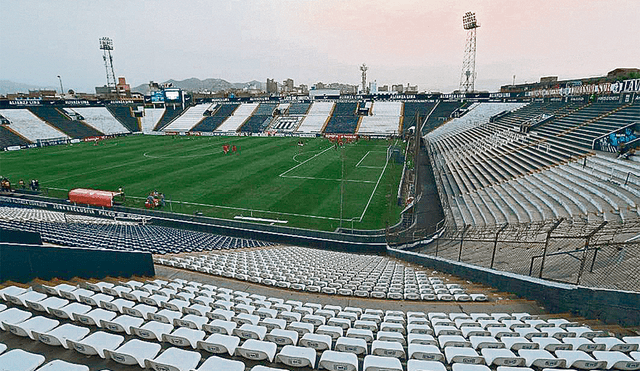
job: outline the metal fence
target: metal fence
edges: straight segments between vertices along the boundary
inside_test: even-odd
[[[562,219],[534,223],[516,224],[488,227],[476,227],[468,226],[462,229],[454,226],[443,226],[440,237],[416,251],[430,255],[484,267],[561,282],[601,288],[635,291],[640,291],[640,218],[620,222],[570,220]]]

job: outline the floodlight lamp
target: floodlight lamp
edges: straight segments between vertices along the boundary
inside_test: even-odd
[[[463,27],[468,30],[471,29],[476,28],[478,27],[475,15],[475,13],[471,12],[467,12],[463,17]]]
[[[101,38],[100,39],[100,49],[103,50],[113,50],[113,40],[107,37],[103,37]]]

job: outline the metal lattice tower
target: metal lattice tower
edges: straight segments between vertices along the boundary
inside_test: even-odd
[[[463,17],[463,26],[467,33],[465,51],[460,82],[460,91],[465,93],[474,91],[476,74],[475,69],[476,45],[476,29],[481,26],[476,21],[475,13],[471,12],[467,12]]]
[[[111,88],[114,93],[116,90],[116,80],[113,65],[113,58],[111,52],[113,49],[113,40],[107,37],[103,37],[99,39],[100,43],[100,49],[103,50],[103,58],[105,66],[106,71],[107,83],[107,87]]]
[[[360,68],[362,80],[361,79],[362,87],[362,92],[365,93],[366,93],[367,89],[366,84],[366,73],[368,69],[368,67],[363,62],[363,64]]]

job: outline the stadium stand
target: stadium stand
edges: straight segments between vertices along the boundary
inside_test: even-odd
[[[268,127],[272,120],[274,111],[278,105],[277,103],[260,103],[253,113],[251,117],[244,122],[244,123],[239,129],[240,132],[250,132],[255,133],[262,132]]]
[[[157,123],[153,130],[156,131],[161,131],[170,124],[186,110],[182,106],[178,105],[167,105],[161,118]]]
[[[356,132],[360,119],[357,113],[359,102],[337,102],[332,112],[332,115],[323,131],[325,133],[337,133],[352,134]]]
[[[164,114],[165,108],[144,108],[143,115],[141,119],[141,126],[143,133],[151,133],[154,129]]]
[[[304,133],[320,133],[330,117],[332,112],[334,108],[334,102],[314,102],[310,107],[307,115],[300,125],[297,131]]]
[[[210,132],[214,131],[233,114],[240,104],[236,103],[230,104],[219,104],[215,109],[210,116],[205,117],[200,123],[191,129],[191,131]]]
[[[290,299],[288,294],[269,296],[231,288],[222,280],[215,285],[180,278],[172,279],[157,278],[120,280],[110,278],[105,280],[47,281],[24,287],[10,285],[0,289],[0,321],[4,339],[15,348],[2,347],[0,363],[13,371],[32,370],[45,363],[58,366],[45,369],[88,370],[88,365],[121,369],[124,365],[143,366],[155,369],[257,371],[281,370],[285,367],[325,368],[332,370],[422,370],[487,371],[497,367],[499,371],[513,371],[517,369],[500,367],[516,364],[531,367],[563,367],[632,370],[639,368],[638,336],[614,335],[566,316],[531,314],[527,312],[467,312],[457,309],[451,311],[387,310],[378,309],[379,302],[370,301],[363,305],[345,306]],[[72,362],[62,360],[62,352],[75,356]]]
[[[429,132],[450,119],[452,114],[458,109],[463,108],[466,103],[458,101],[451,102],[445,101],[440,101],[436,106],[431,113],[431,114],[426,122],[423,127],[422,132],[423,135]]]
[[[243,103],[232,113],[230,117],[221,124],[215,131],[222,132],[236,132],[241,126],[253,113],[257,108],[259,104],[257,103]]]
[[[273,248],[234,253],[218,253],[197,256],[164,258],[156,258],[158,263],[266,285],[315,293],[335,294],[345,296],[369,297],[378,299],[442,301],[484,301],[488,299],[482,294],[470,294],[459,284],[444,284],[442,278],[428,275],[424,270],[418,270],[380,256],[371,256],[311,249],[300,247],[273,247]]]
[[[83,117],[83,121],[88,125],[101,132],[108,135],[113,134],[129,133],[130,131],[124,126],[104,107],[85,107],[81,108],[67,108],[67,110],[75,111]]]
[[[296,102],[290,105],[288,109],[288,115],[292,116],[293,115],[305,115],[308,113],[312,103]]]
[[[66,134],[49,125],[27,109],[13,109],[9,110],[0,110],[0,114],[7,119],[10,123],[11,130],[30,141],[35,142],[40,139],[65,138],[69,138]]]
[[[204,119],[203,114],[211,107],[211,103],[203,103],[187,108],[184,113],[164,128],[163,131],[185,132],[188,131],[195,126]]]
[[[281,104],[277,107],[276,113],[279,114],[271,123],[266,131],[289,132],[295,132],[299,127],[303,120],[305,119],[311,105],[311,103],[299,102],[295,102],[290,104],[288,102],[286,108]]]
[[[40,106],[42,107],[29,107],[28,109],[42,120],[53,126],[67,135],[72,138],[82,138],[94,136],[101,136],[103,133],[78,120],[73,120],[67,115],[57,108]]]
[[[402,108],[402,102],[374,102],[372,109],[372,115],[363,117],[357,132],[359,134],[398,134],[400,127],[399,128]]]
[[[434,102],[406,101],[403,105],[401,123],[403,131],[405,132],[411,127],[415,127],[416,114],[419,114],[420,117],[425,118],[432,110],[436,103],[434,100]]]
[[[128,130],[133,133],[141,131],[141,127],[140,122],[138,118],[134,116],[132,111],[133,107],[120,105],[107,105],[106,107],[113,116]]]
[[[10,130],[6,125],[0,125],[0,150],[8,147],[24,145],[31,143],[24,138]]]

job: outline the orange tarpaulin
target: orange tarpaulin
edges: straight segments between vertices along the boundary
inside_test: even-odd
[[[113,197],[121,193],[118,192],[97,190],[77,188],[69,191],[69,201],[76,203],[93,205],[100,206],[113,207]]]

